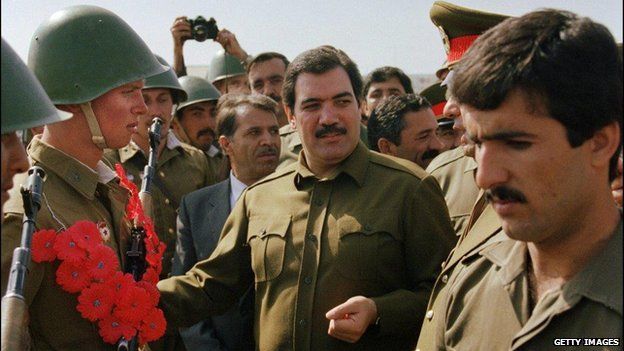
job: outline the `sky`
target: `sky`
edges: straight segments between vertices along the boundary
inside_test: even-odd
[[[193,19],[199,15],[215,18],[219,28],[226,28],[235,34],[242,47],[251,55],[266,51],[276,51],[284,54],[291,60],[305,50],[328,44],[344,50],[358,65],[363,75],[384,64],[399,67],[409,74],[431,74],[441,67],[445,54],[439,33],[428,16],[433,0],[394,0],[390,1],[356,0],[306,1],[298,0],[272,0],[268,1],[248,0],[229,1],[223,0],[107,0],[1,0],[1,35],[26,62],[30,41],[38,25],[57,11],[66,7],[82,4],[101,6],[114,12],[127,22],[145,41],[154,52],[172,64],[173,41],[169,30],[176,16],[185,15]],[[516,16],[540,8],[547,7],[568,10],[590,18],[605,25],[618,42],[622,42],[623,10],[622,0],[449,0],[454,4],[480,10]],[[186,65],[206,65],[221,46],[216,42],[208,40],[204,42],[187,41],[184,48]]]

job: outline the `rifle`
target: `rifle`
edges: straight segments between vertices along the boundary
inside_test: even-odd
[[[26,186],[22,185],[20,190],[22,197],[24,209],[22,233],[20,246],[15,249],[13,253],[12,263],[6,293],[1,302],[2,309],[1,318],[1,351],[18,350],[29,350],[29,344],[27,314],[27,308],[23,293],[27,271],[30,260],[30,252],[31,242],[36,223],[36,217],[41,205],[41,197],[46,174],[42,167],[34,166],[28,170],[28,177],[26,181]]]
[[[151,192],[151,187],[157,165],[158,151],[161,135],[162,119],[156,117],[153,120],[149,130],[149,138],[150,148],[148,162],[144,169],[139,197],[145,213],[147,216],[152,217],[153,213],[153,206]],[[135,281],[140,281],[146,269],[145,248],[144,240],[146,236],[145,228],[140,225],[135,218],[131,232],[130,246],[126,254],[126,264],[124,268],[124,273],[131,273]],[[117,347],[117,351],[133,351],[138,349],[138,342],[137,335],[130,340],[126,340],[123,336],[118,342]]]

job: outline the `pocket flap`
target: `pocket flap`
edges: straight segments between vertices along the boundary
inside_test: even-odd
[[[268,235],[277,235],[283,237],[285,236],[288,230],[289,226],[291,222],[291,216],[275,217],[262,217],[258,216],[250,218],[248,226],[248,241],[255,237],[262,238]]]
[[[401,240],[399,232],[399,223],[400,219],[391,211],[380,211],[376,210],[368,213],[361,219],[346,215],[337,220],[337,224],[340,237],[353,233],[361,233],[365,235],[370,235],[374,233],[385,232],[390,234],[397,240]]]

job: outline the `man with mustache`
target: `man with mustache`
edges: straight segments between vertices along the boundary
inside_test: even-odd
[[[247,68],[251,92],[255,94],[259,94],[267,96],[274,100],[278,105],[278,112],[277,116],[279,126],[281,127],[288,124],[287,118],[285,114],[282,99],[282,87],[286,70],[289,64],[289,60],[282,54],[275,52],[265,52],[257,55],[250,61]]]
[[[213,85],[203,78],[192,76],[184,76],[179,78],[179,82],[184,91],[188,94],[188,99],[177,106],[171,126],[178,139],[201,150],[205,153],[208,163],[209,172],[214,175],[216,181],[220,181],[226,179],[227,175],[224,169],[225,165],[225,160],[221,151],[217,145],[215,134],[216,122],[216,105],[217,101],[221,95]]]
[[[42,202],[37,218],[37,228],[58,232],[80,221],[97,222],[104,244],[113,250],[120,266],[124,263],[130,229],[126,214],[129,192],[121,186],[115,172],[101,160],[105,148],[121,148],[128,144],[137,127],[137,117],[148,112],[141,93],[146,78],[166,71],[136,32],[123,20],[115,14],[103,8],[86,5],[65,8],[55,12],[36,29],[29,47],[28,64],[57,108],[72,113],[73,118],[46,125],[42,135],[34,137],[28,148],[28,154],[32,164],[43,168],[47,176],[43,189]],[[66,292],[57,281],[58,261],[37,263],[31,260],[24,289],[26,302],[29,307],[29,331],[32,338],[31,348],[35,350],[109,350],[115,347],[104,342],[98,331],[97,324],[83,317],[77,309],[79,294]],[[19,194],[19,186],[14,186],[10,200],[6,203],[2,229],[2,292],[6,289],[13,250],[20,242],[24,209]],[[23,175],[15,183],[20,184],[25,180]]]
[[[503,232],[480,249],[464,257],[456,276],[449,278],[444,313],[437,317],[442,331],[435,336],[433,349],[480,350],[484,349],[545,350],[564,343],[560,338],[586,338],[581,345],[599,345],[601,349],[621,350],[622,330],[622,213],[614,203],[609,184],[615,177],[621,141],[622,115],[622,65],[613,36],[605,26],[566,11],[545,9],[507,20],[482,35],[465,55],[458,67],[450,89],[459,104],[469,139],[476,145],[475,156],[478,165],[476,181],[501,221]]]
[[[396,67],[387,66],[383,66],[372,71],[364,80],[362,110],[362,123],[367,127],[368,120],[376,107],[391,96],[394,96],[414,93],[411,80],[402,70]]]
[[[217,130],[220,144],[230,163],[231,169],[228,179],[219,183],[191,193],[184,197],[179,210],[177,246],[173,264],[173,275],[182,275],[192,268],[197,262],[208,258],[217,245],[224,224],[231,210],[245,188],[273,172],[277,168],[280,144],[276,115],[278,107],[274,100],[262,95],[225,94],[218,103]],[[187,329],[182,329],[181,333],[187,349],[192,350],[206,349],[231,350],[254,350],[253,336],[254,298],[253,288],[251,284],[235,306],[222,315],[209,318]]]
[[[368,137],[372,150],[411,161],[425,169],[432,159],[437,156],[444,146],[437,136],[436,131],[438,127],[437,122],[428,101],[421,96],[413,94],[391,96],[375,108],[370,117],[368,125]]]
[[[237,202],[224,227],[219,244],[210,258],[197,264],[183,276],[169,278],[160,282],[161,304],[169,324],[173,326],[189,326],[205,316],[220,313],[230,306],[253,284],[255,288],[255,337],[257,350],[379,350],[385,348],[395,350],[413,350],[434,277],[450,249],[453,235],[444,200],[436,181],[413,163],[372,152],[359,140],[361,77],[355,63],[342,51],[329,46],[323,46],[301,53],[288,67],[283,88],[286,113],[301,139],[303,149],[296,163],[272,174],[248,187]]]
[[[461,136],[464,132],[453,129],[454,121],[451,119],[444,116],[444,108],[447,102],[446,94],[447,90],[446,85],[441,85],[441,82],[437,82],[422,90],[419,94],[426,98],[431,105],[431,108],[437,120],[438,126],[436,132],[440,140],[444,145],[442,152],[454,149],[461,145]]]

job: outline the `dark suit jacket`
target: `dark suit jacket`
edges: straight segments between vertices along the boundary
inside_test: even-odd
[[[183,197],[180,206],[177,221],[177,240],[171,275],[183,275],[199,261],[207,259],[216,247],[220,237],[221,231],[231,210],[229,201],[230,191],[230,182],[229,178],[221,182],[190,193]],[[213,316],[191,327],[181,329],[180,333],[188,350],[254,350],[253,332],[254,304],[254,287],[251,286],[236,305],[221,316]]]

